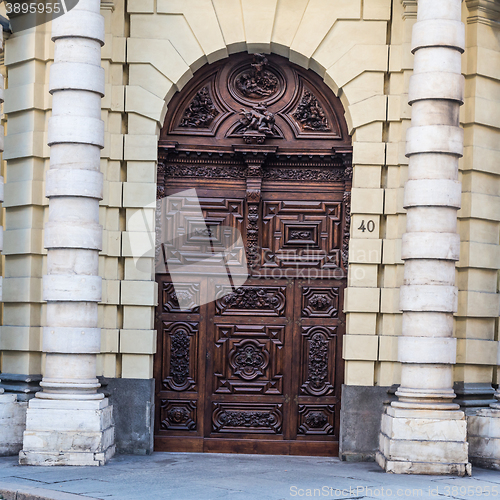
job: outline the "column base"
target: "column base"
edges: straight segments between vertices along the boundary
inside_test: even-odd
[[[26,419],[26,431],[24,432],[23,447],[19,454],[19,464],[24,465],[41,465],[45,466],[58,465],[103,465],[115,454],[114,435],[114,426],[112,414],[112,408],[107,399],[85,401],[63,400],[51,400],[34,398],[29,403]]]
[[[22,448],[23,440],[23,434],[26,424],[26,415],[27,403],[17,401],[16,395],[12,394],[3,394],[0,389],[0,456],[10,456],[17,455]]]
[[[472,464],[481,467],[500,470],[500,409],[491,409],[479,409],[476,414],[468,416],[467,420],[468,426],[468,436],[470,451],[470,457]]]
[[[484,408],[488,408],[490,404],[496,402],[494,395],[495,391],[490,383],[474,383],[454,382],[454,391],[457,397],[453,402],[459,404],[461,408],[467,416],[476,414],[477,410]]]
[[[0,388],[4,389],[6,394],[10,393],[17,395],[17,401],[28,401],[33,398],[38,391],[40,391],[40,382],[42,379],[42,375],[38,374],[34,375],[3,373],[0,374]]]
[[[376,456],[376,461],[386,472],[404,474],[456,475],[462,476],[471,474],[471,466],[468,460],[468,444],[466,440],[466,421],[463,411],[415,410],[409,410],[390,407],[386,407],[382,417],[381,430],[379,438],[379,450]]]

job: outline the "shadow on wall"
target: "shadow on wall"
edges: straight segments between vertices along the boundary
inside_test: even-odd
[[[339,458],[344,461],[374,461],[376,453],[379,447],[379,437],[381,421],[380,417],[383,411],[384,404],[388,404],[398,398],[394,395],[395,387],[361,386],[355,386],[343,385],[342,390],[339,454]]]
[[[109,398],[110,403],[113,407],[113,416],[115,424],[115,438],[116,452],[122,454],[148,455],[153,452],[154,423],[154,379],[130,379],[98,377],[101,384],[100,392]]]

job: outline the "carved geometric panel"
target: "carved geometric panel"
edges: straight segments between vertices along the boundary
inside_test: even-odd
[[[213,403],[212,422],[212,431],[222,433],[240,433],[271,434],[281,434],[283,422],[282,404],[241,403]]]
[[[309,317],[313,318],[320,317],[334,318],[338,317],[338,300],[339,288],[302,287],[302,317]]]
[[[263,219],[261,268],[305,268],[328,269],[340,267],[340,251],[342,243],[341,222],[341,202],[304,201],[263,201]]]
[[[215,329],[215,343],[213,367],[214,379],[214,394],[282,394],[284,355],[284,344],[285,326],[237,325],[226,325],[216,324]]]
[[[334,405],[322,404],[324,405],[299,405],[298,408],[299,421],[298,432],[300,434],[317,435],[328,435],[334,433],[334,425],[335,421]]]
[[[181,391],[194,390],[196,385],[197,359],[198,327],[198,323],[192,322],[163,322],[163,345],[164,351],[163,356],[164,362],[163,367],[166,372],[163,377],[163,388],[167,390]]]
[[[220,315],[267,316],[283,316],[285,312],[286,291],[286,287],[270,286],[243,286],[228,294],[228,285],[216,285],[216,314]]]
[[[180,283],[176,282],[175,286],[170,282],[163,282],[162,297],[162,313],[176,313],[180,312],[187,313],[199,313],[199,308],[198,304],[200,303],[200,287],[199,283]]]
[[[302,327],[302,378],[301,393],[313,396],[324,396],[333,393],[334,389],[335,360],[337,335],[335,326],[323,326],[318,325],[314,326]]]
[[[178,400],[161,400],[160,419],[160,428],[164,430],[179,430],[192,431],[196,430],[196,401]]]
[[[207,198],[199,197],[169,196],[166,203],[163,226],[165,230],[164,241],[167,242],[163,245],[165,261],[172,265],[192,265],[203,264],[207,267],[208,257],[210,265],[217,266],[232,266],[239,265],[244,254],[244,247],[236,245],[238,235],[242,235],[244,206],[242,199]]]

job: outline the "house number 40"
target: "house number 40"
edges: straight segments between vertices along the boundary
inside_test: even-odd
[[[369,220],[366,224],[366,226],[365,227],[365,222],[366,221],[362,220],[361,224],[358,228],[358,230],[360,230],[363,232],[365,232],[365,230],[368,230],[368,232],[373,232],[375,228],[375,223],[373,220]]]

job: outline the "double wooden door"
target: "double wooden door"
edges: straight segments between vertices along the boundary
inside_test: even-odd
[[[155,361],[156,394],[155,449],[159,451],[195,451],[315,455],[338,455],[340,398],[343,370],[341,351],[344,328],[343,300],[345,284],[345,256],[348,233],[349,209],[344,183],[316,184],[265,181],[258,184],[258,197],[252,195],[252,179],[227,181],[232,188],[206,180],[189,180],[189,186],[197,189],[201,209],[208,227],[215,232],[221,224],[241,228],[250,265],[250,276],[243,286],[228,290],[229,282],[216,276],[186,275],[173,283],[169,274],[157,274],[158,298],[157,318],[158,346]],[[185,186],[182,180],[172,180],[169,190],[173,193]],[[184,247],[185,257],[189,261],[189,247]],[[209,303],[202,301],[208,294],[213,298]]]

